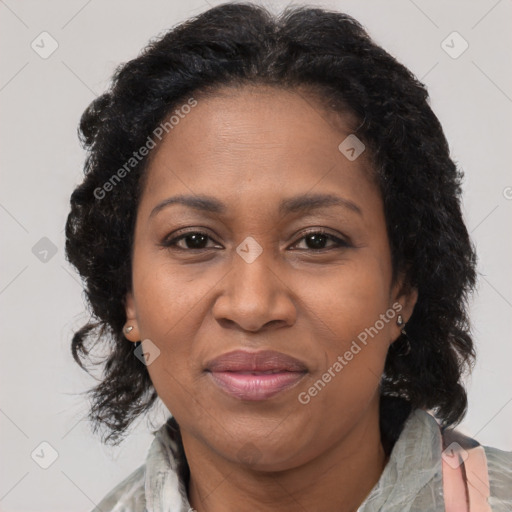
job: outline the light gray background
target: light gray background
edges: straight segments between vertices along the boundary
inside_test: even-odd
[[[26,1],[0,0],[0,35],[3,52],[0,81],[1,131],[1,167],[0,216],[2,235],[0,298],[2,332],[0,428],[0,511],[87,511],[123,478],[143,462],[152,437],[146,420],[139,421],[129,439],[117,449],[103,447],[84,421],[88,403],[80,394],[95,383],[73,361],[69,350],[72,331],[87,319],[79,279],[65,262],[63,229],[71,192],[81,178],[84,155],[75,136],[80,114],[94,97],[104,91],[115,66],[136,56],[150,38],[219,2],[158,0],[130,2],[120,0]],[[465,172],[464,216],[479,253],[479,290],[471,308],[479,361],[469,384],[470,409],[460,429],[484,443],[512,451],[512,378],[511,374],[512,290],[510,218],[512,211],[511,143],[512,139],[511,1],[354,0],[308,3],[345,11],[363,23],[375,40],[411,69],[429,88],[433,107],[445,129],[455,161]],[[42,469],[31,459],[31,453],[45,440],[58,452],[58,459],[47,469]],[[41,58],[30,46],[44,30],[50,33],[60,46],[48,59]],[[455,30],[470,44],[461,56],[453,60],[440,45]],[[45,236],[55,245],[57,253],[42,262],[31,250]],[[167,413],[163,404],[153,417],[153,425],[158,428]],[[285,2],[263,3],[276,11],[281,10]]]

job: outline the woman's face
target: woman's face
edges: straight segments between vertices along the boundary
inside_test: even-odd
[[[184,435],[227,460],[269,470],[281,470],[305,463],[339,443],[378,410],[378,388],[388,347],[399,336],[398,311],[406,321],[412,312],[416,296],[399,294],[400,283],[392,287],[392,269],[382,199],[376,186],[367,178],[367,155],[360,145],[351,151],[350,139],[338,148],[351,132],[310,98],[294,92],[264,87],[245,87],[238,90],[226,88],[207,100],[198,98],[197,105],[180,118],[152,154],[137,215],[133,253],[133,288],[126,301],[127,320],[136,327],[129,336],[131,341],[143,340],[144,351],[149,353],[148,370],[157,393],[178,422]],[[187,196],[196,206],[168,199],[177,196]],[[219,360],[211,361],[234,351],[244,351]],[[329,194],[333,201],[316,197]],[[282,355],[263,353],[270,350]]]

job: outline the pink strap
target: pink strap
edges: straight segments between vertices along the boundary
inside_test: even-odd
[[[443,485],[445,508],[445,512],[469,512],[466,490],[462,468],[462,461],[459,452],[455,447],[456,443],[452,443],[447,449],[443,451],[442,458]]]
[[[464,450],[458,443],[453,442],[443,451],[442,460],[443,481],[445,505],[446,512],[492,512],[488,501],[490,490],[486,455],[483,447],[479,446]]]
[[[471,512],[491,512],[491,508],[488,502],[490,494],[490,487],[488,474],[487,461],[483,446],[479,446],[468,450],[468,457],[464,463],[466,470],[466,477],[468,485],[470,508]]]

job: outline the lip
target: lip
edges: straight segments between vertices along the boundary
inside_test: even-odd
[[[269,350],[254,352],[236,350],[222,355],[208,362],[205,366],[205,370],[210,376],[213,383],[226,393],[241,400],[255,401],[268,399],[281,392],[297,385],[307,372],[308,368],[302,361],[280,352]]]

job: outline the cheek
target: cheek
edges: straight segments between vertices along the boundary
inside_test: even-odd
[[[181,333],[193,316],[194,310],[200,306],[202,300],[212,287],[212,283],[193,275],[193,272],[185,271],[179,266],[165,261],[164,255],[155,255],[148,253],[134,258],[133,278],[134,292],[137,303],[137,321],[142,334],[147,337],[153,337],[161,343],[173,345],[178,339],[177,333]]]
[[[314,340],[319,352],[325,354],[325,362],[312,377],[304,401],[311,400],[315,407],[333,407],[341,409],[359,409],[370,400],[378,388],[392,334],[393,324],[396,320],[396,312],[389,303],[389,269],[382,271],[382,259],[370,256],[354,260],[351,265],[341,268],[334,272],[329,280],[312,281],[307,285],[314,291],[310,296],[309,305],[317,322],[316,331],[323,333]]]
[[[313,276],[301,278],[301,287],[302,299],[309,309],[320,317],[330,332],[344,342],[353,338],[366,329],[374,325],[390,306],[389,302],[390,282],[390,268],[384,268],[382,259],[374,256],[369,250],[355,257],[347,264],[340,265],[321,277]],[[387,334],[390,326],[389,322],[379,328],[383,337]],[[344,348],[342,343],[339,348]]]
[[[194,345],[192,341],[200,327],[198,323],[198,314],[202,306],[202,300],[211,287],[199,280],[191,281],[183,271],[150,255],[139,254],[134,258],[133,275],[133,285],[137,306],[137,322],[142,339],[149,339],[158,349],[159,355],[147,368],[157,393],[163,398],[167,396],[179,396],[181,392],[186,393],[190,385],[188,381],[194,373],[191,368],[191,363],[194,359],[193,354]],[[164,399],[165,404],[169,407],[168,401]]]

